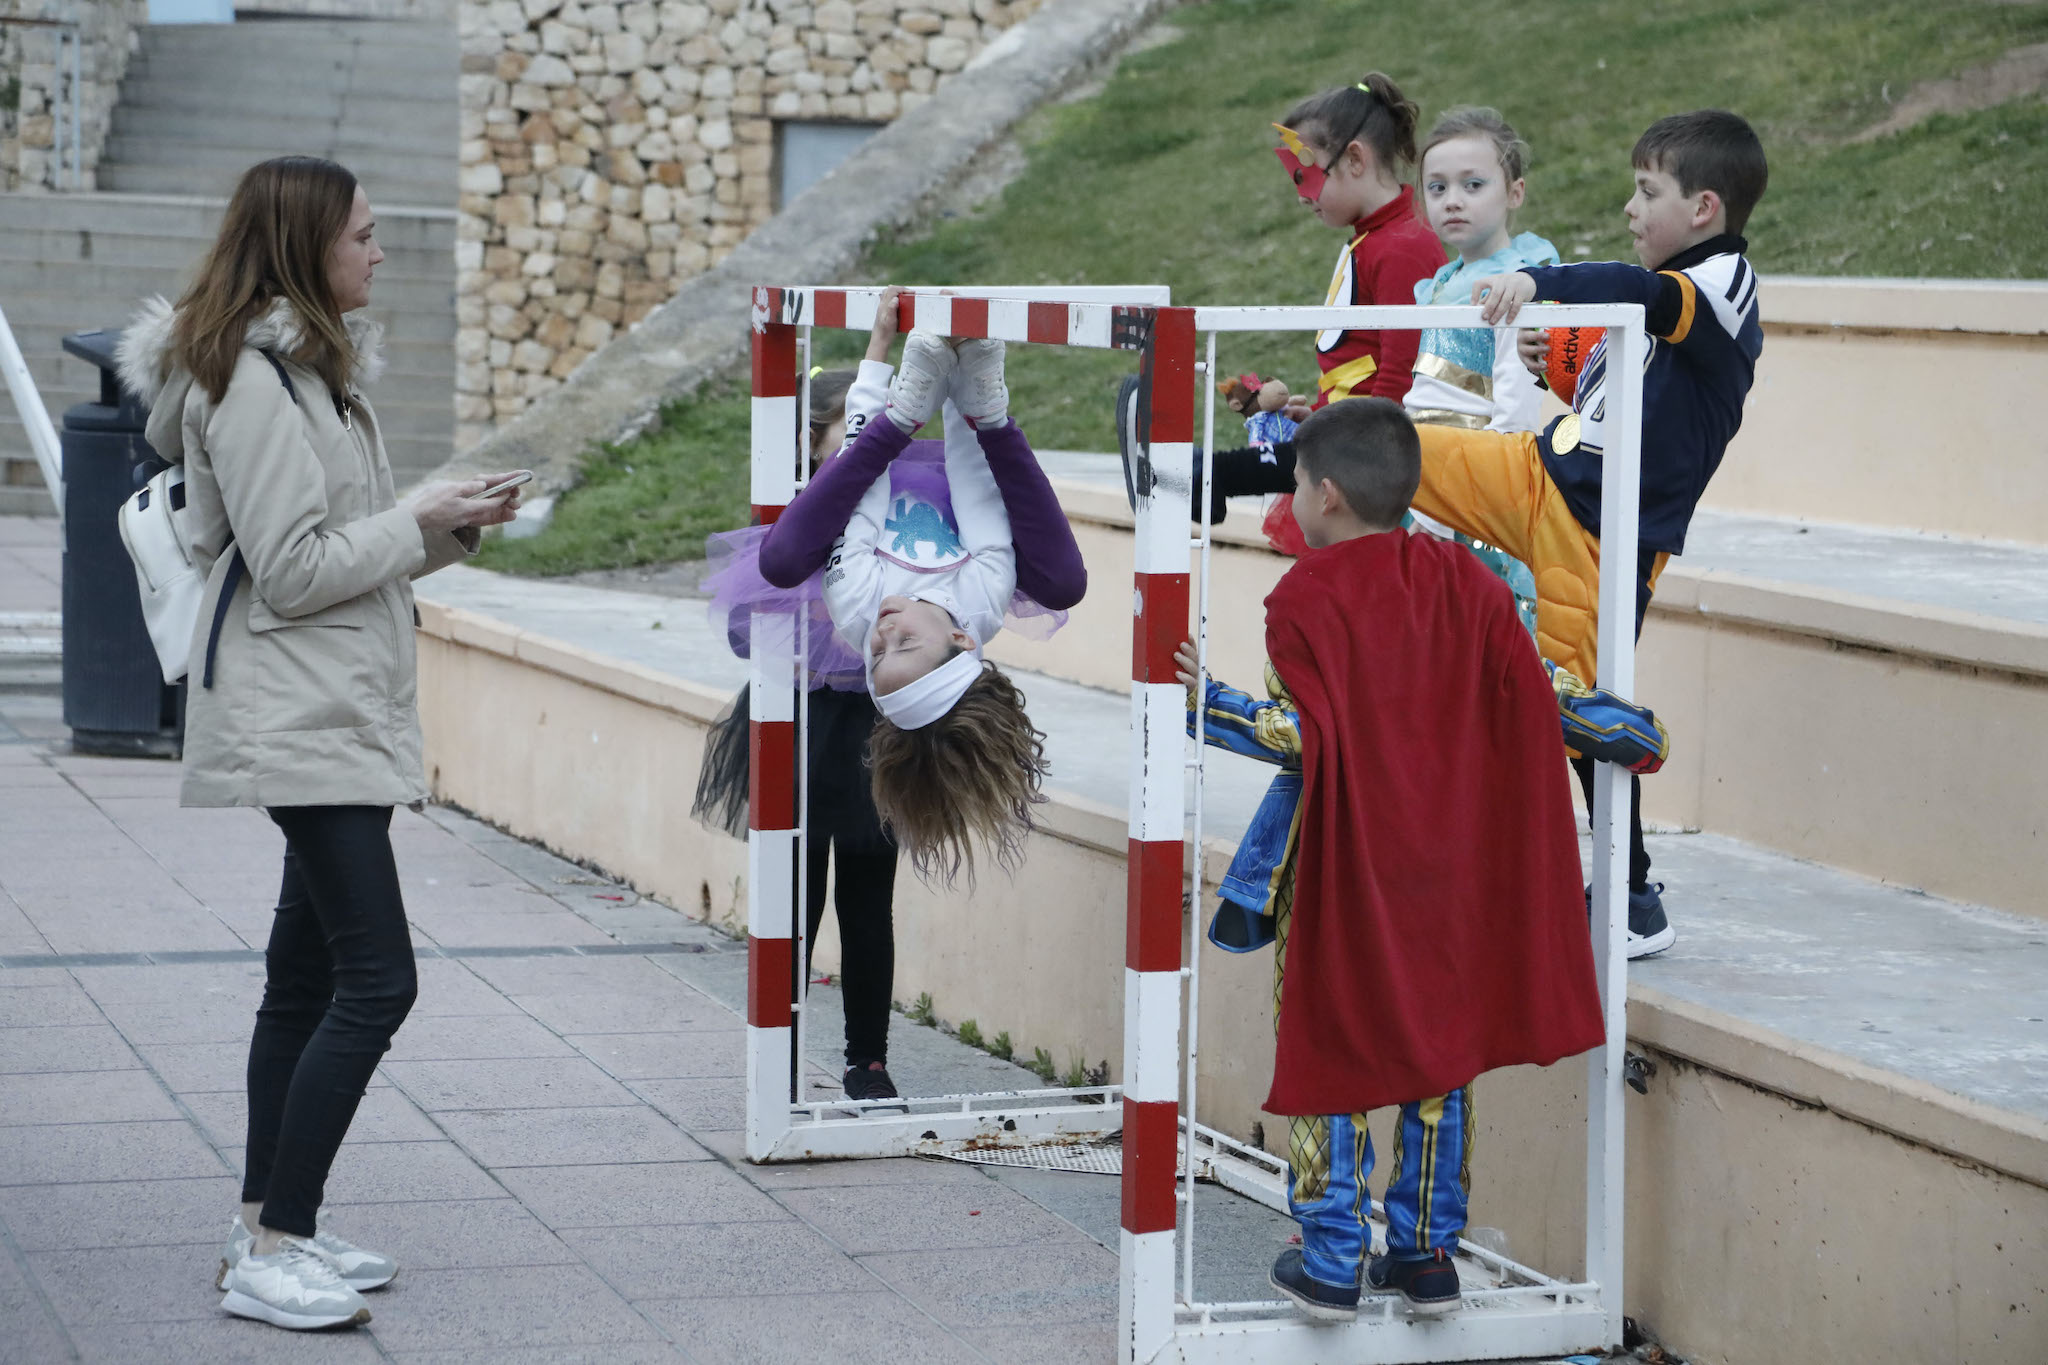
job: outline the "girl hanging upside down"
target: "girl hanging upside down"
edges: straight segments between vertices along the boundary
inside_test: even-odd
[[[887,366],[867,361],[846,398],[848,445],[822,468],[759,542],[759,576],[775,589],[798,589],[822,569],[822,601],[835,634],[811,669],[846,674],[851,660],[879,712],[868,754],[875,807],[920,874],[954,878],[982,844],[1007,868],[1015,866],[1046,772],[1042,735],[1028,720],[1021,691],[981,653],[1003,624],[1065,611],[1083,598],[1087,577],[1072,531],[1020,428],[1009,417],[1002,342],[976,339],[949,343],[933,333],[913,330],[906,340],[902,366],[882,390]],[[944,445],[910,439],[943,403],[946,413]]]

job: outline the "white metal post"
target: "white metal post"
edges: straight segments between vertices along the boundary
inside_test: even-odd
[[[1186,950],[1187,999],[1183,1069],[1185,1090],[1183,1163],[1181,1189],[1186,1211],[1182,1229],[1182,1283],[1180,1301],[1194,1303],[1195,1194],[1198,1144],[1195,1139],[1199,1102],[1199,1062],[1201,949],[1205,914],[1204,837],[1206,750],[1206,710],[1197,704],[1186,767],[1194,776],[1190,839],[1191,887]],[[1198,551],[1195,625],[1197,696],[1206,683],[1212,535],[1206,511],[1210,504],[1214,476],[1217,337],[1213,331],[1207,334],[1198,390],[1202,397],[1202,464],[1195,504],[1205,511],[1198,521],[1201,530],[1191,545]]]
[[[748,898],[747,1152],[752,1160],[766,1159],[791,1124],[795,975],[802,967],[796,933],[802,909],[797,899],[801,810],[798,803],[796,620],[789,614],[754,611],[750,636],[750,764]],[[795,328],[777,320],[777,291],[757,288],[753,299],[751,495],[757,518],[772,521],[794,496],[799,435]]]
[[[1626,947],[1630,803],[1633,797],[1629,772],[1615,764],[1597,764],[1592,813],[1592,904],[1604,912],[1594,921],[1606,931],[1595,936],[1595,958],[1606,1026],[1604,1045],[1590,1056],[1588,1079],[1586,1276],[1601,1285],[1607,1345],[1621,1343],[1623,1310],[1625,1145],[1622,1107],[1626,1037]],[[1642,308],[1630,305],[1624,323],[1607,329],[1598,634],[1598,685],[1624,697],[1633,697],[1639,504],[1642,371],[1646,356]]]
[[[1133,683],[1127,896],[1123,1186],[1118,1333],[1120,1358],[1132,1363],[1151,1360],[1170,1343],[1174,1330],[1174,1261],[1180,1163],[1183,877],[1185,862],[1185,690],[1177,680],[1174,654],[1188,633],[1190,545],[1183,518],[1191,489],[1196,338],[1191,309],[1157,309],[1142,372],[1150,478],[1139,491],[1134,549]]]

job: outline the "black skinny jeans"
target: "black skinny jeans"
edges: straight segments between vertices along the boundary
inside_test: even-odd
[[[849,852],[844,842],[816,832],[809,839],[807,881],[806,973],[825,909],[827,861],[835,862],[834,900],[841,948],[841,984],[845,1018],[845,1061],[850,1068],[886,1061],[893,983],[893,894],[897,865],[896,847],[887,844],[883,851]]]
[[[272,807],[268,813],[287,838],[282,885],[266,956],[266,983],[247,1062],[249,1122],[242,1202],[262,1202],[261,1225],[294,1236],[313,1236],[329,1170],[374,1070],[417,997],[417,973],[388,830],[393,813],[387,806]]]
[[[1223,520],[1225,497],[1293,492],[1296,450],[1292,442],[1282,441],[1267,449],[1257,447],[1217,452],[1214,457],[1210,522]],[[1631,775],[1632,796],[1629,827],[1630,888],[1639,891],[1648,885],[1650,862],[1642,833],[1640,777]],[[1639,638],[1651,594],[1647,570],[1654,561],[1654,551],[1639,552],[1635,629]],[[1581,786],[1590,818],[1594,767],[1592,760],[1575,759],[1571,762]],[[1200,520],[1201,461],[1198,453],[1195,463],[1190,519]]]

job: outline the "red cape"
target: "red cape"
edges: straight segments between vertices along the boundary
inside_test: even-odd
[[[1520,1063],[1546,1064],[1600,1044],[1603,1032],[1563,744],[1554,696],[1507,588],[1459,544],[1399,530],[1340,543],[1302,558],[1267,597],[1267,653],[1298,706],[1304,750],[1304,788],[1296,883],[1278,1022],[1274,1081],[1264,1109],[1283,1116],[1350,1113],[1444,1094],[1489,1069]]]

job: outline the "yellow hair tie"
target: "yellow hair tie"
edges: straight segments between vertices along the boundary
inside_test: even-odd
[[[814,379],[823,373],[824,368],[821,364],[812,368],[809,373],[809,378]]]

